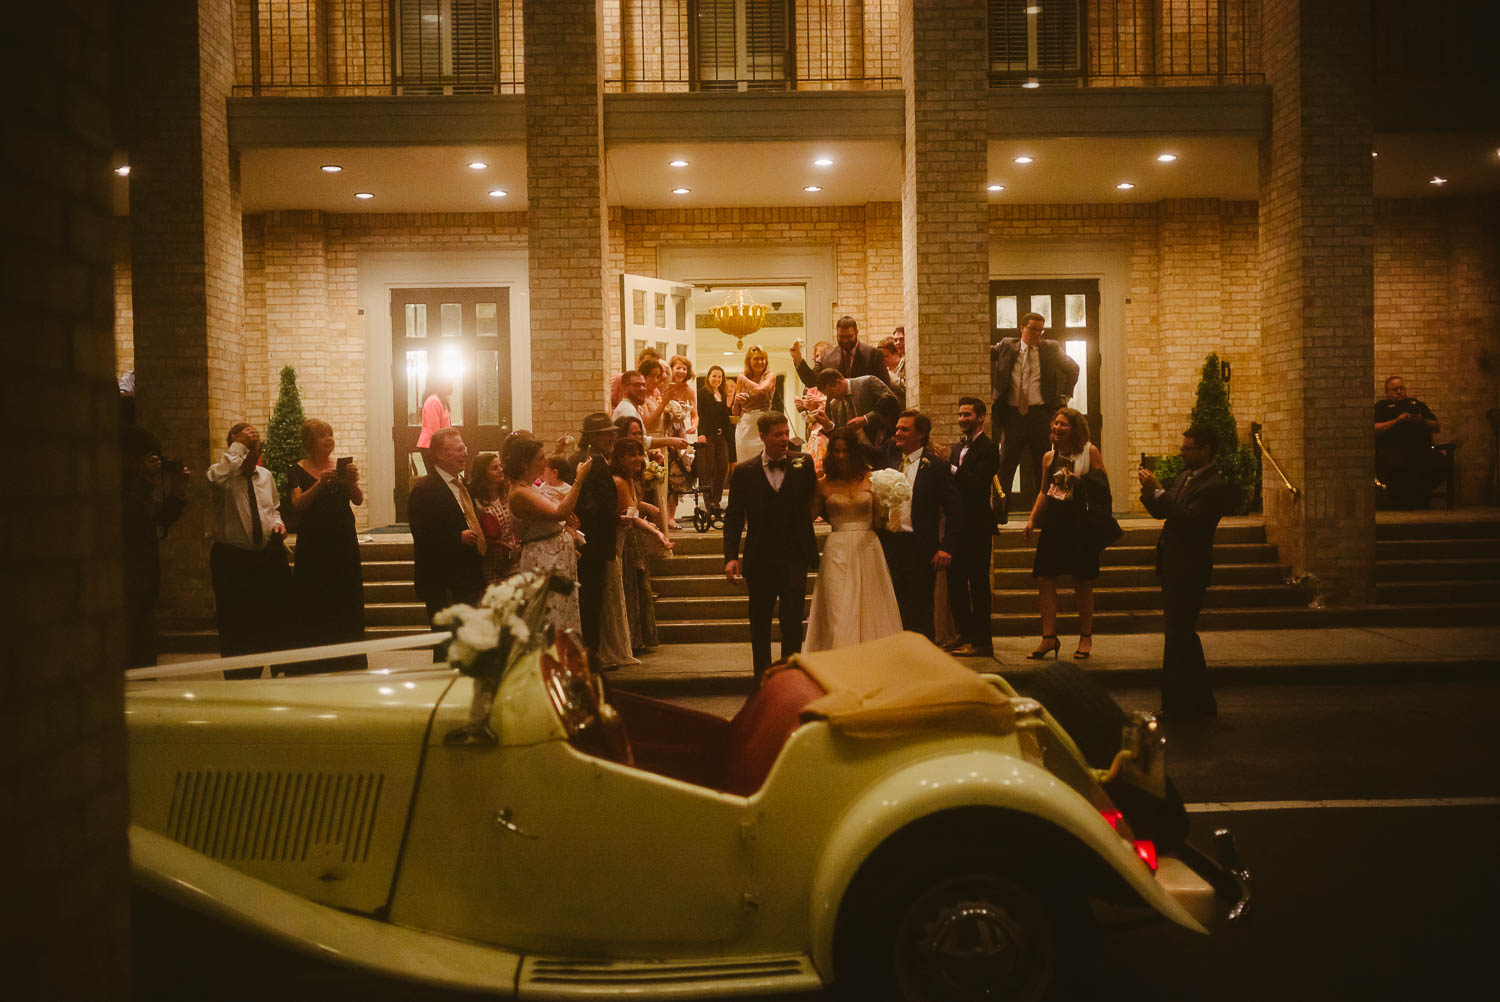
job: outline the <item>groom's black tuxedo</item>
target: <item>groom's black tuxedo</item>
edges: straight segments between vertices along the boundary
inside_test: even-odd
[[[793,452],[786,457],[787,468],[779,491],[772,488],[762,457],[736,466],[732,475],[724,527],[724,554],[726,562],[739,559],[742,532],[746,536],[742,568],[749,592],[752,653],[755,676],[759,680],[770,665],[771,616],[778,603],[782,637],[781,652],[783,659],[801,650],[807,571],[818,566],[818,553],[812,525],[811,505],[816,489],[816,474],[810,457]]]
[[[950,448],[950,467],[957,466],[954,478],[961,502],[963,515],[960,524],[958,550],[952,552],[953,560],[948,570],[949,602],[961,639],[981,653],[992,651],[991,614],[991,560],[995,527],[989,501],[992,482],[999,469],[999,455],[996,443],[981,431],[970,443],[957,442]]]
[[[904,628],[934,638],[934,571],[932,561],[939,548],[951,555],[958,553],[963,507],[948,465],[924,447],[915,478],[911,503],[912,532],[891,532],[882,524],[879,534],[893,582]],[[900,470],[903,456],[893,441],[887,444],[880,466]],[[940,527],[940,517],[947,519]]]

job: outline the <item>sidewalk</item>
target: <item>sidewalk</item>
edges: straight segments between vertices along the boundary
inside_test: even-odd
[[[1214,684],[1249,684],[1303,682],[1378,682],[1500,676],[1500,627],[1435,627],[1345,628],[1213,631],[1200,634]],[[610,681],[651,695],[672,696],[749,692],[751,683],[749,643],[665,645],[644,657],[642,665],[623,668],[609,674]],[[1098,635],[1094,639],[1093,657],[1077,664],[1109,687],[1159,685],[1162,638],[1157,634]],[[996,662],[967,657],[960,661],[978,670],[1015,676],[1041,667],[1025,656],[1038,644],[1035,637],[995,637]],[[1076,637],[1062,636],[1062,658],[1068,660],[1076,646]]]

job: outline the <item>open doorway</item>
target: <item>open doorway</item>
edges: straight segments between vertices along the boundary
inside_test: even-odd
[[[793,434],[805,441],[808,429],[804,417],[795,409],[794,402],[804,391],[791,363],[790,350],[793,341],[802,340],[805,353],[811,351],[807,341],[807,287],[801,283],[773,283],[748,279],[741,281],[716,281],[694,287],[690,308],[695,317],[698,378],[701,384],[711,366],[718,365],[726,372],[726,382],[731,382],[743,371],[745,354],[752,345],[758,345],[766,351],[772,372],[778,376],[777,399],[791,422]],[[711,313],[713,307],[738,300],[742,296],[745,301],[767,306],[766,321],[759,330],[742,338],[721,332],[715,326]]]

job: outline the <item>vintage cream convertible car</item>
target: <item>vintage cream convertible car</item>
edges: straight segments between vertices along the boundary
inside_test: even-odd
[[[855,999],[1033,999],[1045,994],[1090,898],[1143,908],[1196,932],[1244,912],[1249,886],[1222,831],[1213,861],[1186,844],[1180,806],[1165,796],[1161,736],[1150,717],[1126,718],[1095,765],[1036,699],[1019,696],[1000,676],[975,674],[920,637],[908,634],[860,647],[799,657],[769,678],[732,721],[602,685],[569,635],[534,642],[503,677],[490,719],[498,744],[452,746],[443,737],[466,721],[473,681],[450,669],[238,681],[142,680],[127,688],[134,877],[147,891],[291,948],[404,979],[529,999],[676,998],[761,994],[833,985]]]

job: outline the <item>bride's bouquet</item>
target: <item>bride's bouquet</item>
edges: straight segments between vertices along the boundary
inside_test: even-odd
[[[904,474],[898,470],[892,469],[875,470],[871,475],[872,494],[884,510],[887,529],[891,531],[898,531],[900,527],[900,509],[902,504],[910,500],[912,496],[912,489]]]

